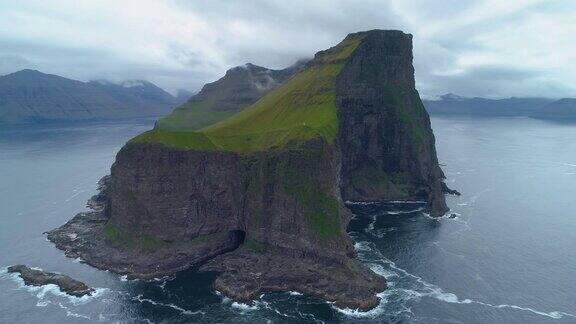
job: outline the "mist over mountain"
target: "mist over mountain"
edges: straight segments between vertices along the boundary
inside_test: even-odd
[[[304,68],[309,60],[303,59],[284,69],[274,70],[249,63],[229,69],[224,76],[216,81],[204,85],[200,92],[190,97],[185,104],[178,107],[171,115],[158,121],[158,126],[168,129],[188,129],[192,126],[197,127],[206,126],[215,121],[225,117],[229,117],[256,101],[263,96],[280,85],[290,77]]]
[[[188,101],[194,94],[193,92],[183,89],[179,89],[177,92],[176,97],[176,101],[177,99],[178,103],[182,104]]]
[[[0,77],[0,124],[33,123],[55,121],[66,122],[83,120],[110,119],[156,116],[161,116],[168,113],[182,101],[175,97],[150,82],[139,80],[126,81],[119,84],[104,80],[85,82],[70,79],[34,70],[26,69]]]

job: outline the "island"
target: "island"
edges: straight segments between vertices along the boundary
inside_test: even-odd
[[[8,267],[8,273],[18,273],[26,285],[33,286],[42,286],[52,284],[58,286],[61,291],[69,295],[76,297],[81,297],[92,294],[95,290],[82,282],[76,280],[66,275],[36,269],[23,265],[16,265]]]
[[[289,71],[279,72],[267,71],[255,66],[245,66],[243,71],[229,71],[223,79],[205,88],[185,105],[157,123],[155,128],[133,138],[118,153],[110,175],[100,182],[100,193],[91,200],[92,211],[80,213],[67,223],[48,233],[48,238],[69,257],[78,258],[91,265],[133,278],[149,279],[169,275],[192,267],[219,273],[214,284],[216,290],[235,300],[246,302],[256,299],[264,292],[295,291],[332,302],[339,307],[368,310],[379,304],[377,293],[386,289],[386,281],[356,259],[353,242],[345,230],[352,216],[345,203],[400,200],[425,202],[427,211],[432,216],[443,216],[448,210],[444,195],[449,190],[443,182],[444,175],[438,163],[429,117],[415,88],[411,35],[395,30],[372,30],[350,34],[336,46],[316,53],[313,59]],[[261,88],[260,92],[238,98],[235,91],[217,91],[217,85],[228,86],[231,75],[246,87]],[[216,97],[210,93],[219,95],[218,102],[233,102],[225,108],[215,103]]]

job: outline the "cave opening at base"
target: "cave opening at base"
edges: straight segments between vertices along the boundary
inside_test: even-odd
[[[246,236],[246,232],[242,230],[232,230],[228,232],[229,239],[232,244],[233,245],[235,250],[237,248],[244,243]]]

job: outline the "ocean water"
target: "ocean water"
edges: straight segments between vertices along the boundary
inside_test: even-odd
[[[456,119],[432,118],[438,152],[449,186],[462,192],[462,197],[448,197],[448,203],[456,217],[433,219],[424,214],[419,202],[351,205],[355,217],[349,227],[360,259],[376,272],[387,278],[390,288],[380,294],[381,304],[370,312],[338,309],[326,302],[304,296],[296,292],[267,294],[251,305],[235,303],[212,290],[213,273],[198,274],[194,269],[156,281],[129,281],[117,275],[96,269],[66,257],[49,242],[42,233],[60,225],[85,208],[85,202],[96,190],[96,181],[108,171],[116,153],[126,140],[152,126],[153,121],[145,120],[129,123],[0,130],[0,323],[78,323],[101,322],[140,323],[333,323],[576,323],[576,127],[526,119]],[[77,298],[64,295],[54,286],[27,288],[16,275],[6,274],[6,266],[20,263],[67,274],[98,289],[94,296]]]

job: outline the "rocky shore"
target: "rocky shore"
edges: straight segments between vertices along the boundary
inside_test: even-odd
[[[30,268],[24,265],[16,265],[8,267],[8,273],[18,273],[24,281],[26,285],[37,286],[41,286],[51,284],[53,284],[59,287],[61,291],[72,296],[79,297],[92,294],[94,290],[85,284],[66,275],[44,271],[36,269]]]
[[[111,231],[106,226],[109,218],[106,214],[108,197],[106,195],[109,186],[110,176],[105,176],[98,183],[99,193],[91,198],[87,204],[91,211],[79,213],[64,225],[51,231],[46,232],[48,240],[54,243],[58,249],[64,250],[66,256],[73,258],[78,258],[83,262],[100,269],[107,270],[123,275],[127,275],[130,279],[151,279],[170,275],[203,262],[217,255],[236,249],[240,244],[233,235],[214,235],[204,240],[192,240],[184,244],[173,244],[165,243],[165,246],[156,246],[151,242],[139,244],[141,242],[124,242],[116,239],[115,233]]]

